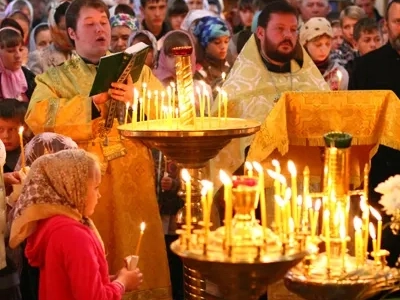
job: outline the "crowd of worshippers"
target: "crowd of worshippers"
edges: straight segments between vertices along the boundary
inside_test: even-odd
[[[374,6],[374,0],[356,0],[345,7],[323,0],[296,0],[288,2],[281,0],[239,0],[235,7],[224,8],[229,4],[218,0],[172,0],[104,1],[109,8],[103,11],[100,6],[90,6],[90,0],[85,5],[100,10],[102,18],[89,18],[81,24],[78,16],[68,18],[69,1],[48,3],[40,0],[15,0],[9,3],[1,0],[0,47],[0,137],[7,151],[7,159],[3,171],[11,208],[19,198],[11,195],[11,186],[20,182],[19,167],[20,151],[19,126],[25,126],[23,143],[27,143],[25,157],[32,162],[46,153],[79,147],[68,137],[50,134],[36,135],[41,118],[32,114],[41,103],[43,93],[54,92],[60,100],[82,93],[82,89],[76,87],[63,90],[56,87],[57,69],[67,62],[79,57],[87,64],[98,64],[90,57],[85,57],[97,43],[106,44],[108,53],[119,52],[141,41],[150,47],[145,64],[146,77],[166,88],[176,79],[175,64],[172,49],[178,46],[192,46],[194,50],[191,56],[194,85],[205,85],[215,98],[222,84],[227,92],[229,101],[243,103],[244,110],[230,117],[247,117],[263,121],[283,91],[307,90],[388,89],[400,96],[400,84],[398,74],[400,59],[400,0],[392,0],[382,17]],[[174,217],[183,204],[177,193],[179,186],[179,170],[174,162],[167,160],[160,152],[153,150],[156,172],[156,190],[167,252],[174,300],[183,299],[183,278],[181,261],[169,250],[169,245],[176,239]],[[24,269],[27,263],[24,255],[14,253],[7,256],[7,268],[0,270],[0,299],[22,299],[36,299],[39,287],[25,278],[35,276],[30,269]],[[371,189],[391,175],[400,173],[399,153],[382,145],[372,162],[371,177]],[[124,275],[132,279],[122,286],[116,279],[111,294],[139,287],[141,274]],[[1,276],[13,276],[16,271],[18,279],[9,281],[8,291],[2,294]],[[124,94],[112,90],[111,95],[119,101],[130,101]],[[104,103],[103,97],[92,96],[91,100],[97,106]],[[102,41],[94,41],[89,32],[102,34]],[[390,251],[396,254],[399,247],[393,244]],[[77,48],[78,39],[80,47],[86,42],[89,48]],[[87,35],[78,35],[83,27]],[[55,82],[53,88],[48,86],[50,81]],[[14,288],[14,296],[7,298]],[[132,87],[129,83],[120,88]]]

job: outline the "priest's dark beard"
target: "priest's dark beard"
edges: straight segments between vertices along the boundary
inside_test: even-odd
[[[295,55],[296,49],[290,39],[285,40],[275,46],[268,38],[269,37],[265,36],[264,47],[261,46],[262,50],[262,55],[268,60],[272,60],[281,63],[286,63],[293,59]],[[283,53],[278,50],[279,45],[284,44],[285,43],[289,43],[292,47],[292,51],[288,53]]]

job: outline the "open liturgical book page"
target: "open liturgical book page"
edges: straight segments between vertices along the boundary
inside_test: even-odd
[[[99,64],[97,72],[90,94],[91,96],[108,91],[112,82],[124,82],[130,72],[133,82],[137,81],[141,73],[149,48],[149,46],[142,42],[140,43],[133,45],[122,52],[115,53],[102,57]]]

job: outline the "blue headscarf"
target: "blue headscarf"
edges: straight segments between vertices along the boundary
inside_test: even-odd
[[[226,23],[221,19],[217,17],[207,16],[200,19],[194,28],[193,33],[196,37],[203,48],[206,48],[210,41],[216,38],[223,36],[231,36],[231,33]]]

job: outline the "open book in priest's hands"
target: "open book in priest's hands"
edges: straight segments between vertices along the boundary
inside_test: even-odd
[[[107,92],[113,82],[125,82],[126,78],[130,74],[134,83],[138,80],[145,62],[149,47],[149,46],[142,42],[131,46],[124,51],[107,55],[101,58],[99,64],[95,79],[89,96],[91,96],[105,92]]]

